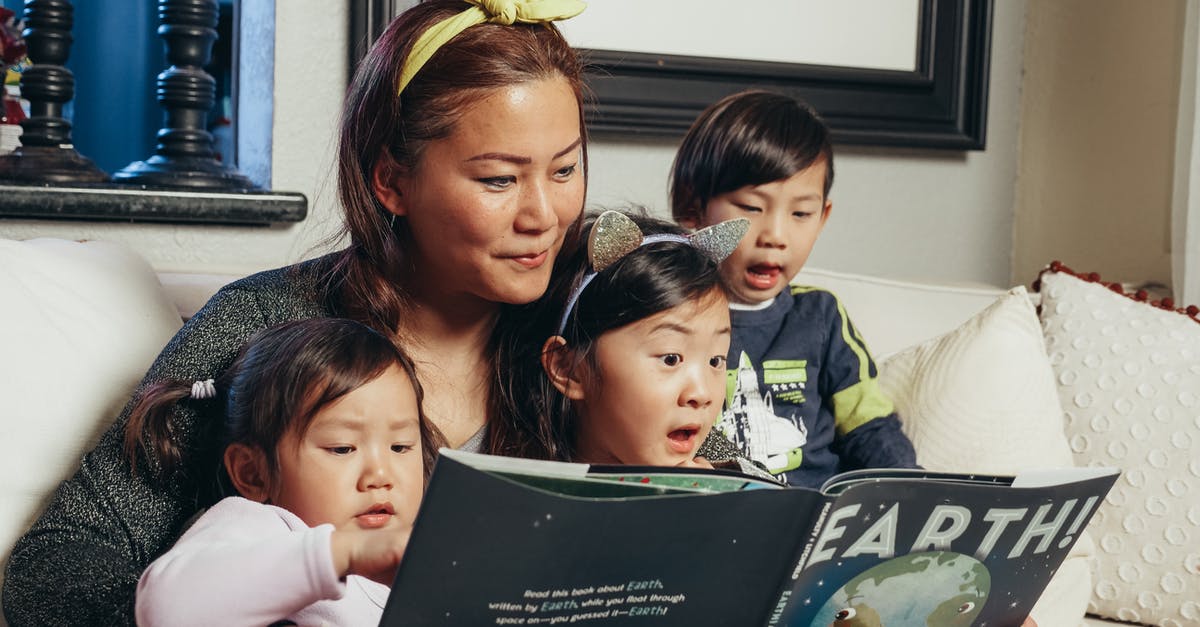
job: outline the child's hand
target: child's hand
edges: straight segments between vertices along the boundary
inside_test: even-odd
[[[1031,617],[1027,617],[1023,623],[1021,627],[1038,627],[1037,623]]]
[[[714,469],[714,468],[710,462],[703,457],[698,456],[691,459],[685,460],[676,465],[679,467],[683,467]]]
[[[350,574],[355,574],[366,577],[388,586],[392,584],[396,569],[403,555],[412,530],[411,525],[403,525],[394,521],[388,525],[378,529],[362,529],[353,521],[334,530],[331,537],[331,545],[335,570],[343,578]]]

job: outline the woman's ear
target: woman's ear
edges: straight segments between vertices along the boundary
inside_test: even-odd
[[[541,363],[551,382],[563,395],[572,400],[584,400],[584,388],[575,371],[574,356],[563,337],[556,335],[547,339],[543,346],[541,354]]]
[[[376,197],[380,202],[390,213],[400,216],[406,215],[406,207],[403,189],[406,180],[405,171],[386,151],[377,161],[372,171],[372,189]]]
[[[226,449],[224,455],[224,465],[234,487],[240,495],[247,499],[261,503],[266,502],[270,495],[270,475],[265,453],[259,448],[240,443],[232,443]]]

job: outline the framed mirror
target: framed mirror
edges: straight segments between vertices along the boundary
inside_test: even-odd
[[[597,136],[679,138],[704,107],[728,94],[748,88],[764,88],[801,98],[813,105],[828,122],[837,143],[981,151],[986,145],[986,115],[991,37],[992,0],[820,0],[781,3],[776,0],[742,0],[734,11],[728,4],[709,0],[694,3],[688,15],[678,16],[677,4],[669,0],[594,0],[586,13],[563,24],[563,32],[584,51],[590,67],[587,80],[595,98],[587,110],[589,130]],[[820,24],[824,41],[848,42],[845,51],[878,46],[881,32],[891,41],[907,42],[912,51],[890,52],[890,58],[912,59],[896,63],[815,58],[785,48],[815,30],[804,19]],[[416,3],[412,0],[353,0],[351,11],[351,63],[355,65],[391,17]],[[785,43],[783,52],[740,54],[738,47],[753,48],[751,39]],[[620,3],[638,4],[637,23],[620,16],[629,14]],[[655,42],[655,50],[633,49],[629,41]],[[748,17],[749,28],[732,28],[731,19]],[[659,36],[628,32],[632,29]]]

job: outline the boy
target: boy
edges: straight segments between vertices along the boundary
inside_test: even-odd
[[[788,97],[759,90],[730,95],[706,109],[688,131],[676,157],[670,180],[673,217],[684,227],[699,228],[737,217],[750,218],[751,228],[734,252],[721,263],[721,277],[731,305],[732,340],[728,357],[726,408],[716,427],[747,455],[790,484],[817,487],[838,471],[871,467],[916,467],[915,453],[890,402],[878,389],[876,365],[834,294],[814,287],[789,286],[789,280],[801,270],[832,209],[828,196],[833,181],[833,155],[828,129],[811,108]]]

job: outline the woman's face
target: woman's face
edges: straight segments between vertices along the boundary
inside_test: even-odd
[[[409,287],[418,298],[460,300],[464,298],[515,304],[532,302],[545,291],[556,254],[562,246],[564,234],[581,212],[585,192],[579,112],[575,95],[566,79],[554,78],[517,84],[492,91],[463,113],[450,137],[428,143],[416,168],[398,176],[394,184],[395,197],[384,204],[394,213],[407,219],[411,234],[413,271]]]

